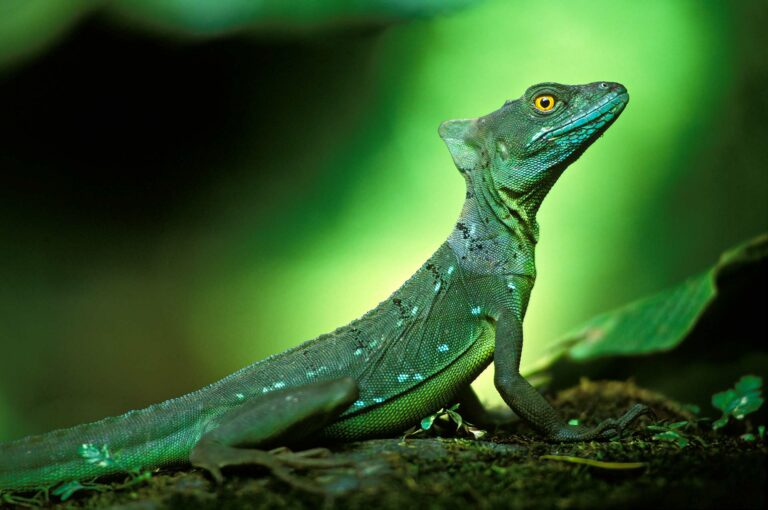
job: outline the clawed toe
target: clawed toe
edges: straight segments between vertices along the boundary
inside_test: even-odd
[[[278,456],[289,455],[287,456],[306,458],[311,458],[330,457],[332,452],[326,448],[314,448],[295,452],[286,447],[279,447],[269,451],[269,453]]]
[[[625,429],[630,426],[633,422],[641,416],[649,414],[654,414],[652,410],[646,406],[638,403],[628,410],[624,415],[617,419],[608,419],[596,427],[596,431],[599,431],[601,438],[609,439],[621,436]]]
[[[643,404],[638,403],[628,410],[618,421],[618,426],[621,432],[630,425],[641,416],[654,414],[650,408]]]
[[[612,418],[607,419],[591,429],[580,425],[572,426],[563,425],[551,438],[558,441],[581,441],[597,439],[606,440],[615,438],[621,436],[625,429],[631,425],[638,417],[645,415],[654,413],[648,407],[642,404],[636,404],[618,419]]]

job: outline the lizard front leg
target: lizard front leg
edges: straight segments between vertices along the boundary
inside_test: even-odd
[[[649,412],[648,408],[641,404],[636,404],[618,419],[607,419],[595,427],[591,428],[579,425],[570,425],[565,422],[547,400],[520,374],[519,369],[523,340],[521,321],[517,319],[512,311],[508,310],[501,313],[497,321],[496,328],[494,361],[495,373],[495,386],[503,399],[515,413],[526,421],[535,429],[553,441],[577,441],[597,439],[609,439],[617,436],[638,417]]]
[[[344,412],[358,397],[358,385],[352,378],[342,378],[269,393],[246,401],[217,419],[214,427],[203,435],[190,452],[189,459],[191,464],[209,471],[217,482],[223,481],[222,467],[249,464],[264,466],[280,479],[302,490],[317,492],[319,488],[289,474],[288,468],[323,468],[339,466],[340,462],[316,458],[328,452],[322,448],[293,453],[285,448],[266,450],[278,446],[296,444],[320,429]]]

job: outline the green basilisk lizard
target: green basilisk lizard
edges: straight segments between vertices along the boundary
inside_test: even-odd
[[[510,409],[553,442],[612,438],[647,410],[638,403],[619,419],[609,419],[593,428],[565,423],[554,409],[519,373],[523,337],[522,324],[535,276],[534,248],[540,235],[535,215],[545,196],[567,166],[578,158],[616,119],[629,101],[626,89],[621,84],[604,82],[576,86],[547,83],[531,86],[520,99],[506,102],[500,109],[480,118],[446,121],[438,129],[467,185],[466,200],[454,231],[422,267],[383,303],[348,325],[246,367],[198,391],[116,417],[0,444],[0,489],[47,488],[64,481],[79,480],[136,469],[186,463],[204,468],[221,481],[221,467],[240,464],[262,464],[286,480],[285,467],[320,460],[293,452],[271,453],[267,449],[324,440],[352,440],[397,434],[456,398],[478,402],[468,385],[493,360],[496,387]]]

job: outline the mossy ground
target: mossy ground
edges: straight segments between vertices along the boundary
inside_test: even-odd
[[[745,426],[742,422],[714,435],[706,423],[687,432],[692,444],[682,448],[673,443],[651,439],[654,433],[644,429],[651,420],[644,418],[626,438],[617,441],[556,444],[541,441],[521,424],[502,427],[480,440],[457,438],[425,438],[376,440],[334,447],[335,457],[348,459],[354,465],[298,474],[323,487],[324,495],[297,491],[259,468],[230,470],[224,484],[216,487],[204,473],[194,470],[156,472],[149,481],[131,488],[92,493],[78,493],[64,503],[45,502],[44,506],[59,509],[106,508],[139,510],[174,509],[339,508],[359,509],[454,508],[698,508],[765,508],[767,443],[760,441],[747,442],[739,438]],[[659,420],[675,421],[693,418],[683,407],[658,395],[625,383],[585,383],[561,392],[552,399],[563,415],[590,424],[620,414],[632,403],[640,401],[652,406]],[[614,462],[643,462],[643,467],[619,470],[540,458],[544,455],[568,456]]]

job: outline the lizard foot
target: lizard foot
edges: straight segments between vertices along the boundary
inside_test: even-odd
[[[653,414],[652,410],[646,406],[638,403],[628,410],[624,415],[619,418],[609,418],[592,428],[581,426],[566,426],[559,430],[552,438],[557,441],[566,441],[570,442],[591,440],[596,439],[611,439],[621,436],[624,430],[634,422],[638,418],[644,415]]]
[[[331,456],[332,452],[326,448],[316,448],[304,450],[298,452],[294,452],[286,447],[278,447],[268,451],[274,455],[287,455],[287,454],[304,458],[322,458]]]
[[[228,466],[247,465],[256,465],[265,467],[278,479],[299,490],[312,493],[325,494],[325,490],[321,486],[293,474],[290,470],[303,469],[325,469],[351,465],[348,461],[327,458],[331,453],[328,449],[318,448],[297,452],[282,447],[270,451],[232,447],[213,442],[206,442],[203,447],[197,447],[190,453],[190,461],[192,465],[208,471],[217,483],[222,483],[224,479],[221,469]]]

